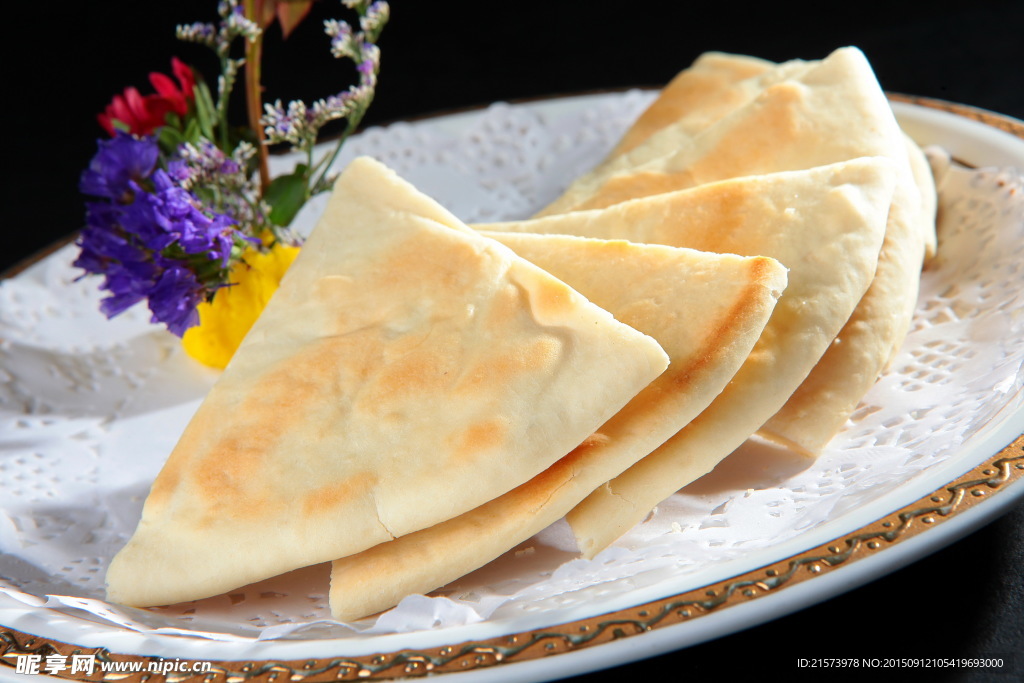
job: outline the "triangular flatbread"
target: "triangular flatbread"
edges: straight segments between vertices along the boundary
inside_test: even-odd
[[[567,516],[583,552],[589,556],[599,551],[639,521],[664,498],[711,469],[753,433],[784,404],[832,342],[871,283],[878,260],[895,183],[891,162],[882,158],[864,158],[806,170],[735,179],[621,203],[604,210],[582,211],[511,223],[493,224],[490,229],[617,238],[726,253],[771,255],[789,268],[789,283],[757,345],[730,384],[703,413],[669,441],[588,498]]]
[[[765,427],[764,435],[808,455],[817,454],[844,423],[860,399],[870,388],[905,338],[916,303],[921,267],[926,253],[935,249],[934,221],[922,215],[923,198],[910,163],[905,139],[864,55],[855,48],[841,48],[819,62],[788,63],[779,68],[794,69],[789,78],[775,83],[772,70],[759,77],[771,82],[756,97],[690,139],[680,139],[676,148],[666,148],[657,141],[658,133],[626,155],[575,182],[563,196],[540,214],[605,207],[625,200],[693,186],[725,178],[812,167],[862,156],[884,156],[894,162],[896,186],[874,284],[809,379],[810,383],[784,415]],[[666,153],[636,166],[631,159],[644,147],[649,155],[662,148]],[[626,165],[616,172],[614,164]]]
[[[665,369],[668,358],[654,340],[620,323],[560,281],[494,241],[473,233],[445,210],[377,162],[360,157],[338,179],[326,210],[280,287],[191,421],[153,486],[134,536],[114,559],[107,574],[109,599],[143,607],[207,597],[302,566],[336,559],[465,513],[537,475],[574,449]]]
[[[638,165],[630,162],[625,170],[611,169],[594,176],[584,176],[558,200],[558,210],[544,209],[536,217],[569,211],[606,207],[622,201],[735,177],[804,169],[865,156],[891,156],[899,172],[912,180],[901,131],[865,57],[857,48],[843,48],[799,71],[797,76],[770,84],[749,102],[675,148],[664,148],[661,156]]]
[[[692,139],[728,115],[750,102],[771,85],[801,75],[820,63],[795,60],[777,65],[743,56],[711,53],[701,58],[689,69],[682,71],[653,104],[624,134],[623,141],[629,141],[628,145],[619,144],[601,164],[574,181],[560,198],[537,214],[538,217],[573,210],[593,189],[613,176],[644,168],[655,171],[679,150],[693,144]],[[668,114],[677,111],[679,116],[665,126]],[[741,74],[751,74],[735,81]]]
[[[662,90],[657,98],[623,135],[619,143],[600,165],[574,182],[574,186],[586,185],[600,181],[612,174],[622,173],[659,159],[663,160],[680,148],[689,144],[691,139],[752,100],[768,87],[783,80],[797,78],[822,62],[816,61],[792,60],[779,64],[752,57],[716,52],[702,54],[690,67],[681,72]],[[909,136],[903,134],[913,178],[922,196],[923,208],[920,221],[928,258],[933,256],[937,248],[935,225],[936,190],[928,163],[919,146]],[[573,190],[569,189],[557,202],[541,211],[538,216],[564,212],[571,209]],[[898,156],[899,149],[891,151]]]
[[[484,233],[566,282],[623,322],[657,339],[671,359],[670,367],[573,452],[521,487],[457,518],[333,562],[330,600],[335,618],[351,620],[389,608],[409,593],[426,593],[476,569],[558,520],[592,491],[657,447],[703,410],[728,383],[755,344],[786,282],[785,268],[770,258],[712,254],[685,249],[557,235]]]

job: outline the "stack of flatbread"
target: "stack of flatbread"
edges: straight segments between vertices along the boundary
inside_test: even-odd
[[[716,53],[705,55],[673,81],[603,163],[532,220],[469,227],[375,160],[358,158],[340,175],[325,213],[269,304],[197,412],[154,484],[137,531],[107,571],[109,599],[140,607],[208,597],[300,567],[333,560],[330,601],[336,619],[352,620],[392,607],[408,594],[429,592],[485,564],[565,516],[585,556],[595,554],[648,514],[662,499],[706,472],[756,431],[810,454],[822,449],[893,354],[909,324],[922,258],[935,244],[928,216],[934,205],[927,165],[901,132],[863,54],[848,47],[821,61],[780,64]]]

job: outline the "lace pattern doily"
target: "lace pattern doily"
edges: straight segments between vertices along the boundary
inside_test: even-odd
[[[664,502],[648,519],[592,561],[575,559],[568,529],[560,522],[485,567],[427,597],[411,596],[390,612],[352,624],[332,622],[327,604],[328,566],[314,566],[206,600],[144,611],[104,603],[103,579],[109,560],[134,531],[149,484],[216,375],[185,358],[176,338],[149,324],[147,312],[139,307],[110,322],[99,315],[97,281],[78,278],[70,245],[0,285],[0,623],[17,628],[39,616],[88,622],[99,629],[184,635],[219,640],[344,638],[364,634],[407,632],[559,610],[694,574],[813,529],[903,485],[947,459],[1024,401],[1024,181],[1015,169],[965,170],[934,156],[940,176],[940,255],[925,268],[915,321],[900,354],[826,452],[813,463],[756,442],[748,443],[712,473]],[[483,111],[366,131],[349,142],[339,163],[365,153],[379,159],[470,223],[525,217],[557,196],[567,181],[596,164],[650,99],[650,93],[631,92],[587,98],[574,106],[497,104]],[[320,196],[299,216],[300,225],[311,226],[326,200]]]

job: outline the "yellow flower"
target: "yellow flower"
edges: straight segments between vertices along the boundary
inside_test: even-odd
[[[230,279],[231,285],[218,291],[211,302],[201,303],[198,308],[200,323],[186,331],[182,339],[184,349],[188,355],[202,363],[215,368],[224,368],[280,283],[281,279],[299,251],[298,247],[278,244],[265,253],[251,248],[232,269]]]

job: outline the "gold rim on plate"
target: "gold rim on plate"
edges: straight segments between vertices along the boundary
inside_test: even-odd
[[[130,666],[95,668],[91,675],[71,674],[67,668],[52,675],[67,680],[93,681],[238,683],[253,681],[307,683],[322,681],[381,680],[466,671],[576,651],[678,624],[772,594],[879,553],[942,524],[1006,490],[1009,485],[1024,478],[1024,434],[1020,436],[987,461],[918,500],[859,529],[785,559],[736,576],[644,604],[546,628],[497,637],[415,650],[409,649],[350,657],[335,656],[316,659],[212,661],[209,669],[197,674],[185,671],[206,660],[175,659],[177,670],[165,674],[149,671],[147,666],[168,660],[164,657],[116,653],[104,648],[87,648],[7,628],[0,628],[0,665],[14,669],[19,655],[58,656],[67,659],[74,655],[93,655],[98,662],[135,663],[138,671],[129,673]],[[1024,122],[981,109],[935,99],[889,93],[891,100],[944,111],[985,124],[1024,139]],[[29,261],[26,266],[50,253],[48,249]],[[20,271],[21,265],[5,275]]]

